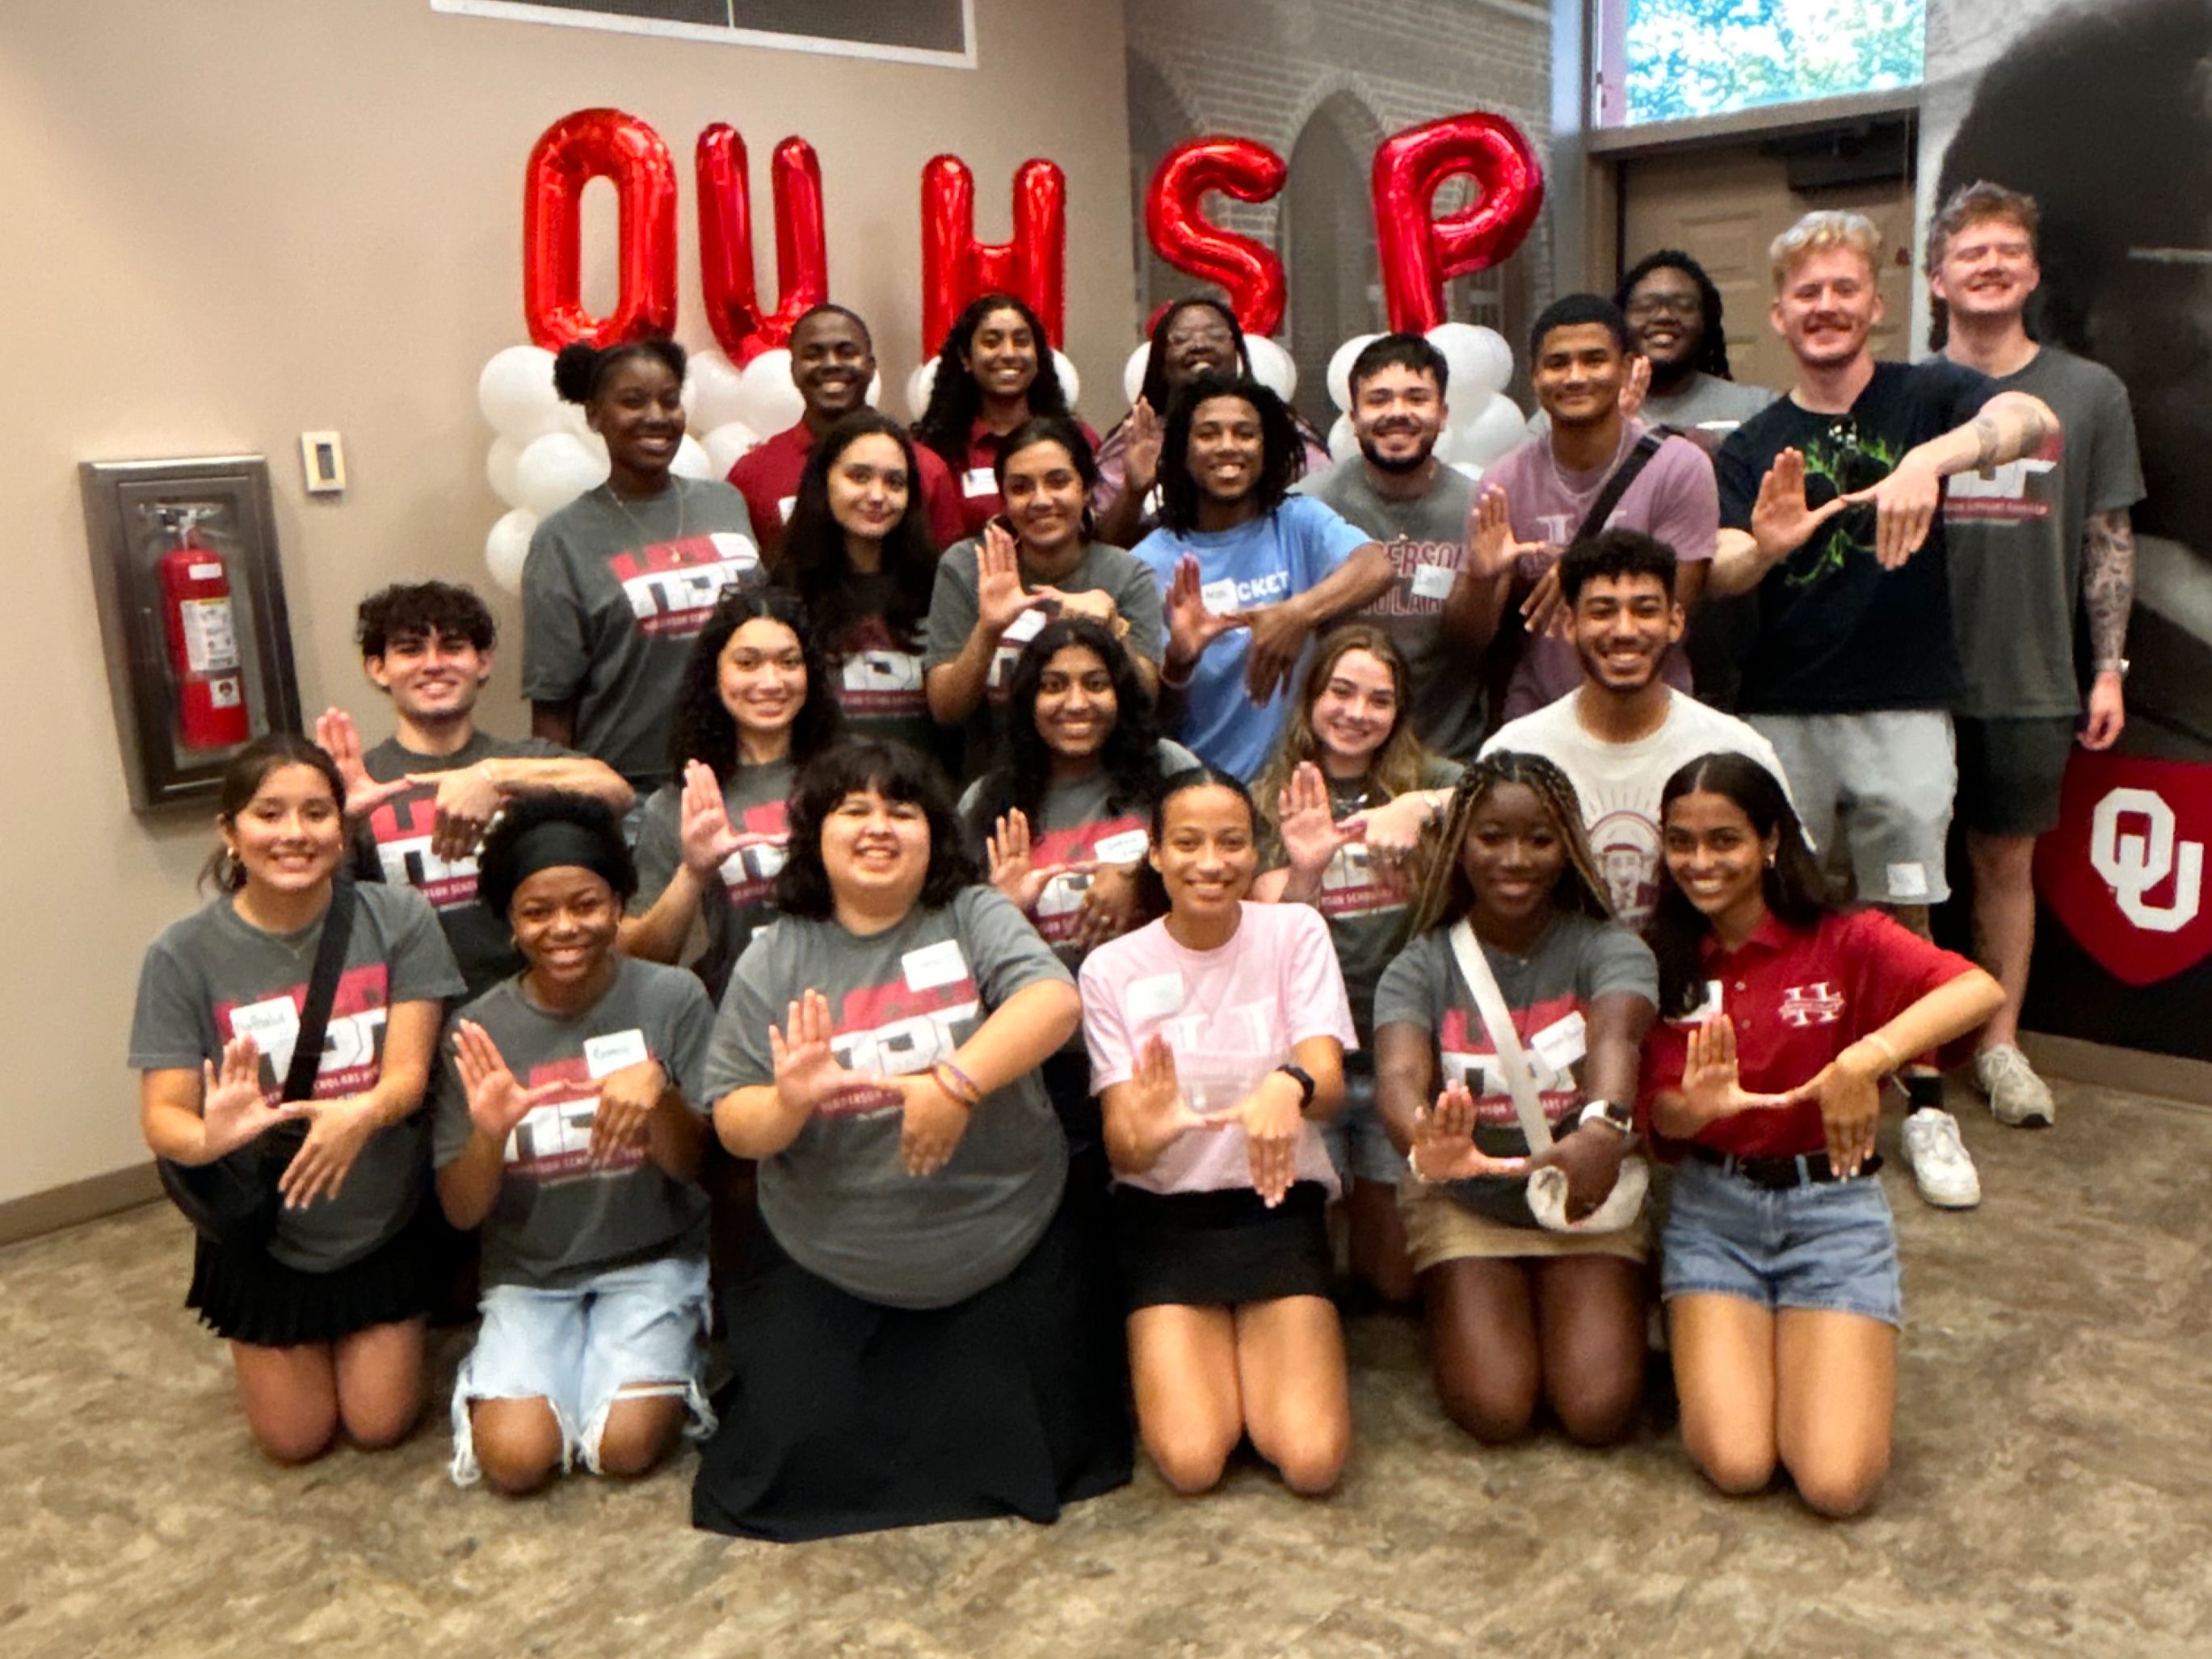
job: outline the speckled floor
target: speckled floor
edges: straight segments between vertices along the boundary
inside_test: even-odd
[[[1150,1474],[1046,1529],[1012,1521],[927,1528],[797,1547],[732,1543],[687,1528],[690,1460],[629,1488],[575,1478],[542,1499],[514,1504],[447,1485],[442,1415],[400,1450],[279,1472],[257,1459],[233,1406],[224,1355],[179,1306],[189,1246],[181,1221],[154,1207],[0,1254],[0,1653],[18,1659],[96,1656],[473,1655],[1465,1655],[2147,1656],[2212,1654],[2212,1113],[2067,1088],[2057,1131],[2008,1132],[1957,1102],[1989,1196],[1964,1217],[1929,1212],[1890,1173],[1906,1250],[1909,1310],[1896,1468],[1874,1514],[1842,1527],[1810,1518],[1787,1492],[1723,1501],[1693,1479],[1671,1433],[1596,1455],[1552,1442],[1483,1453],[1444,1423],[1427,1391],[1416,1331],[1389,1316],[1353,1322],[1358,1451],[1345,1487],[1325,1503],[1295,1499],[1254,1467],[1204,1500],[1175,1500]],[[448,1378],[461,1339],[449,1336],[439,1357]]]

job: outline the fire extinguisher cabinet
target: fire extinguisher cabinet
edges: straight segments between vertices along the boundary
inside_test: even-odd
[[[300,730],[301,714],[265,459],[243,456],[192,459],[82,463],[80,472],[102,639],[126,781],[133,806],[141,812],[212,802],[227,763],[247,741],[272,730]]]

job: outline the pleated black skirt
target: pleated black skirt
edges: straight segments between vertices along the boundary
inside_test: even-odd
[[[193,1273],[185,1303],[214,1333],[228,1340],[274,1348],[328,1343],[373,1327],[424,1316],[451,1262],[441,1258],[441,1241],[449,1239],[427,1200],[400,1233],[356,1262],[325,1273],[306,1272],[278,1262],[263,1249],[217,1245],[201,1235],[196,1240]]]

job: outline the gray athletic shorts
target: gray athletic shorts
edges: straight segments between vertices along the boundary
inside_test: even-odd
[[[1796,715],[1755,714],[1747,719],[1775,748],[1805,830],[1831,863],[1847,855],[1861,902],[1925,906],[1947,900],[1946,846],[1958,777],[1950,715],[1935,710],[1880,710],[1850,714]]]
[[[1983,720],[1959,717],[1955,720],[1959,777],[1957,812],[1967,830],[1992,836],[2037,836],[2056,827],[2059,821],[2062,785],[2067,763],[2075,749],[2078,722],[2073,715]]]

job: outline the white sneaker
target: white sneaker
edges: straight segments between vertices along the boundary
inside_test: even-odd
[[[1931,1206],[1949,1209],[1970,1208],[1978,1204],[1981,1196],[1978,1174],[1962,1143],[1955,1120],[1946,1110],[1925,1106],[1909,1114],[1903,1125],[1903,1146],[1921,1197]]]
[[[1994,1116],[1999,1122],[2015,1127],[2031,1126],[2047,1127],[2055,1122],[2055,1103],[2051,1092],[2037,1073],[2021,1048],[2012,1044],[2000,1044],[1976,1054],[1973,1073]]]

